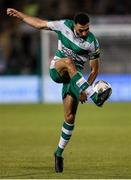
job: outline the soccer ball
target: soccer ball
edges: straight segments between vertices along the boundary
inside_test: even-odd
[[[93,90],[98,93],[101,93],[108,89],[110,90],[109,93],[109,97],[111,95],[112,91],[111,85],[107,82],[102,80],[100,80],[96,82],[93,86]]]

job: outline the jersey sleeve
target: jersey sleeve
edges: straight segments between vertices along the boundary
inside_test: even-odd
[[[48,21],[47,25],[49,29],[51,29],[53,31],[61,31],[63,22],[63,20],[59,20],[61,21]]]
[[[98,40],[95,38],[91,45],[91,50],[89,54],[89,59],[91,60],[96,59],[100,57],[100,48]]]

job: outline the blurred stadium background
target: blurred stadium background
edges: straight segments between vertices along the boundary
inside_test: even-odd
[[[14,1],[6,0],[0,0],[1,13],[0,18],[1,25],[0,30],[0,103],[29,102],[61,102],[61,89],[58,84],[53,83],[48,75],[48,69],[49,61],[53,58],[55,50],[57,47],[57,41],[55,33],[50,33],[36,30],[21,22],[16,19],[8,17],[6,14],[6,8],[10,7],[15,8],[30,15],[51,20],[55,20],[65,18],[72,18],[76,12],[83,11],[89,13],[91,20],[91,29],[100,41],[101,51],[101,67],[98,79],[103,79],[108,81],[113,86],[113,93],[110,101],[131,101],[131,49],[130,51],[131,43],[131,1],[127,0],[80,0],[76,1],[62,0],[48,0],[48,2],[43,0],[25,0],[21,1],[13,0]],[[84,69],[88,72],[88,67]]]

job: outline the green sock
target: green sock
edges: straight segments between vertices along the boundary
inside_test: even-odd
[[[64,150],[65,149],[63,149],[58,146],[55,152],[56,155],[60,157],[61,157]]]
[[[79,86],[80,91],[85,91],[89,86],[88,82],[85,80],[81,73],[77,72],[72,78],[71,81],[73,81],[77,86],[78,88]]]
[[[98,93],[94,92],[94,94],[90,97],[94,103],[96,103],[98,99]]]
[[[73,129],[74,129],[74,124],[70,124],[66,122],[64,122],[62,127],[62,131],[59,143],[57,148],[55,152],[56,155],[58,156],[62,156],[62,154],[64,150],[64,149],[69,141],[71,137]]]

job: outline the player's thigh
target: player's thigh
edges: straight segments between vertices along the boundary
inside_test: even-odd
[[[55,60],[53,59],[50,64],[50,69],[49,70],[50,76],[52,79],[54,81],[58,83],[68,83],[70,81],[70,77],[67,71],[66,72],[66,68],[64,68],[64,64],[62,60],[63,59],[57,60]],[[59,70],[55,67],[59,64],[60,65],[58,66],[61,67],[61,71],[60,72],[60,68],[59,68]]]
[[[77,70],[74,63],[72,59],[68,58],[61,58],[61,59],[56,61],[55,66],[56,69],[58,73],[62,76],[64,75],[67,70],[71,78],[74,74],[75,74]]]
[[[64,58],[61,59],[56,61],[55,64],[55,68],[57,71],[58,72],[61,74],[63,71],[63,70],[67,70],[65,60]]]

